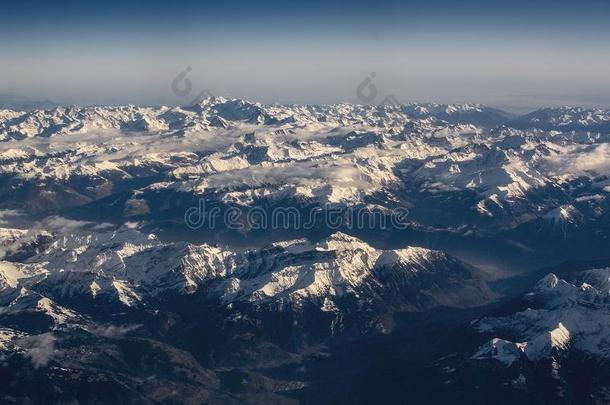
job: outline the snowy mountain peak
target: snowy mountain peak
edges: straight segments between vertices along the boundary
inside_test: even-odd
[[[478,330],[485,333],[500,333],[506,341],[511,341],[532,361],[551,358],[570,348],[608,360],[610,355],[605,339],[610,330],[610,322],[599,314],[608,310],[610,268],[589,270],[578,273],[574,281],[562,280],[552,273],[546,276],[536,284],[532,291],[525,296],[526,302],[536,305],[536,309],[528,309],[510,316],[498,318],[484,318],[475,325]],[[489,344],[481,348],[475,358],[486,358],[481,354],[489,352]],[[505,363],[510,363],[497,358]]]

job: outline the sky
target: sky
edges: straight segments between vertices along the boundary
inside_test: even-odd
[[[572,105],[610,107],[610,2],[598,0],[571,1],[523,0],[497,2],[474,0],[388,1],[249,1],[209,2],[188,0],[178,2],[110,0],[102,2],[60,1],[49,2],[4,2],[0,7],[0,100],[48,100],[60,104],[187,104],[205,90],[211,94],[271,103],[331,103],[335,102],[376,103],[391,95],[400,102],[479,102],[519,113],[543,106]],[[362,97],[357,88],[368,78],[376,90],[376,97]]]

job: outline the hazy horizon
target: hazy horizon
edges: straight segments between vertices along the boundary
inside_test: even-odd
[[[0,62],[4,73],[0,79],[0,94],[31,101],[48,100],[60,105],[124,104],[183,105],[188,97],[172,93],[171,82],[186,68],[193,87],[191,98],[206,88],[214,95],[272,103],[315,103],[359,102],[356,87],[373,72],[378,101],[392,94],[399,102],[480,103],[520,114],[540,107],[561,105],[610,107],[610,49],[608,20],[610,5],[601,1],[589,0],[579,3],[542,1],[493,4],[472,0],[457,4],[447,1],[401,3],[385,0],[373,4],[357,1],[350,4],[315,2],[286,5],[273,0],[255,4],[238,1],[229,5],[189,2],[169,6],[158,2],[107,3],[83,5],[68,1],[65,8],[35,1],[28,5],[7,4],[0,19],[1,27]]]

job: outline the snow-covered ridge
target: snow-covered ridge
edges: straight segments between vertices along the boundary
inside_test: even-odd
[[[610,127],[610,113],[607,109],[575,107],[566,107],[556,108],[544,108],[510,121],[506,125],[510,127],[519,128],[537,128],[545,130],[575,130],[596,132],[601,131],[607,132]]]
[[[417,104],[397,106],[318,105],[271,105],[211,97],[192,107],[72,107],[26,113],[0,110],[0,282],[0,358],[20,365],[29,356],[34,366],[51,363],[47,375],[90,376],[80,370],[103,370],[123,363],[117,348],[174,363],[185,356],[178,351],[159,356],[152,346],[171,344],[205,357],[187,358],[180,375],[192,374],[195,364],[224,357],[272,358],[295,365],[293,346],[306,347],[308,359],[317,346],[378,333],[391,333],[410,319],[431,318],[442,322],[457,309],[483,306],[496,298],[478,269],[440,251],[410,245],[420,243],[457,252],[454,242],[502,256],[505,241],[529,257],[544,256],[537,243],[557,253],[576,239],[595,249],[610,237],[610,131],[606,130],[607,111],[565,108],[544,110],[516,119],[482,105]],[[610,269],[598,269],[563,280],[552,274],[542,279],[524,299],[529,309],[503,317],[485,318],[473,324],[483,345],[457,357],[476,367],[493,358],[510,367],[505,370],[490,362],[492,369],[514,373],[514,365],[554,361],[574,349],[608,361]],[[285,240],[246,250],[198,242],[202,240],[233,240],[226,228],[218,229],[218,239],[186,230],[184,212],[203,200],[207,207],[271,208],[318,207],[407,209],[408,229],[360,230],[322,230],[263,234],[245,228],[240,235],[257,247],[261,240]],[[446,335],[462,348],[462,313],[480,313],[485,307],[458,313],[460,326]],[[158,366],[142,360],[144,371],[137,371],[137,385]],[[47,349],[57,360],[31,358],[37,345]],[[294,372],[311,375],[309,364]],[[19,376],[42,375],[17,369]],[[117,367],[118,380],[129,374]],[[143,340],[146,350],[140,351],[136,341]],[[101,360],[88,362],[95,353]],[[445,344],[434,337],[432,345]]]
[[[467,195],[466,208],[491,229],[509,229],[537,219],[561,226],[580,226],[605,215],[610,187],[610,131],[595,125],[606,122],[608,111],[573,108],[545,109],[528,115],[526,127],[497,110],[480,105],[411,104],[402,106],[322,105],[268,105],[218,97],[206,99],[192,107],[66,107],[22,113],[3,111],[0,121],[0,192],[7,196],[6,206],[15,207],[25,205],[29,211],[47,213],[85,205],[125,191],[133,194],[112,211],[125,218],[155,215],[153,200],[160,193],[186,193],[196,198],[203,195],[216,203],[250,206],[287,201],[307,203],[374,204],[387,208],[401,206],[409,209],[415,222],[418,210],[438,209],[436,195]],[[576,123],[577,128],[563,123]]]
[[[129,132],[146,132],[169,131],[189,132],[233,127],[239,124],[299,126],[317,124],[332,124],[340,126],[357,125],[382,126],[388,128],[409,123],[423,123],[470,124],[487,129],[502,128],[555,130],[570,129],[585,129],[599,130],[610,123],[610,114],[609,110],[572,107],[544,108],[521,117],[513,118],[505,112],[479,104],[438,104],[434,103],[374,106],[346,104],[312,105],[267,105],[239,99],[226,99],[222,97],[211,97],[189,107],[143,107],[132,105],[119,106],[65,107],[27,112],[0,110],[0,140],[19,139],[38,136],[47,137],[91,132],[97,130],[119,130]]]
[[[474,325],[480,332],[496,334],[503,338],[495,338],[482,347],[474,357],[476,359],[487,359],[494,358],[508,365],[518,360],[522,354],[532,361],[552,358],[569,349],[575,349],[589,355],[593,355],[605,360],[610,360],[610,352],[608,338],[610,334],[609,308],[610,286],[610,268],[585,271],[577,274],[574,281],[568,281],[561,279],[554,274],[549,274],[539,281],[525,299],[534,309],[528,309],[510,316],[497,318],[483,318]]]
[[[305,301],[328,305],[331,300],[358,296],[367,290],[362,300],[376,300],[387,294],[399,293],[404,285],[415,291],[419,281],[428,278],[427,287],[417,292],[419,297],[402,297],[403,302],[420,309],[440,305],[469,305],[480,302],[481,294],[491,299],[492,295],[471,270],[463,264],[441,252],[412,247],[396,250],[379,250],[356,238],[342,233],[337,233],[315,244],[302,240],[279,242],[262,249],[240,253],[207,245],[161,242],[153,235],[146,235],[131,229],[119,229],[103,233],[79,233],[59,235],[39,253],[30,257],[23,263],[0,262],[0,275],[5,293],[20,291],[37,292],[57,298],[84,297],[117,301],[128,306],[145,304],[149,299],[166,294],[189,294],[199,291],[214,300],[218,299],[226,303],[240,301],[253,303],[278,302],[297,306]],[[480,293],[475,297],[468,295],[474,292]]]
[[[332,123],[343,126],[352,124],[387,125],[394,123],[407,122],[411,119],[447,120],[453,123],[475,119],[477,115],[491,115],[491,120],[488,116],[484,119],[492,123],[508,117],[505,113],[480,105],[465,104],[461,105],[411,104],[400,106],[366,106],[347,104],[321,105],[265,105],[238,99],[227,99],[220,97],[213,97],[202,100],[199,104],[188,107],[142,107],[131,105],[124,106],[60,107],[49,110],[36,110],[28,113],[4,110],[0,114],[0,140],[21,139],[25,137],[66,135],[89,132],[95,130],[111,129],[127,131],[182,131],[209,130],[215,127],[227,127],[242,123],[265,125]]]

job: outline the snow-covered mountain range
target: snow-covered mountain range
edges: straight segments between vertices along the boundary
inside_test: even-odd
[[[494,297],[478,270],[442,252],[413,247],[394,250],[379,250],[354,237],[338,232],[315,244],[303,239],[276,243],[260,249],[237,252],[208,245],[195,245],[183,242],[161,242],[154,234],[145,235],[134,229],[122,228],[105,232],[83,232],[53,235],[40,231],[46,238],[3,228],[4,245],[27,246],[31,253],[17,261],[0,261],[0,273],[4,308],[0,314],[4,317],[18,316],[24,311],[40,312],[56,323],[63,324],[87,317],[77,315],[78,309],[88,303],[94,306],[107,305],[111,308],[132,307],[146,311],[178,296],[196,295],[216,305],[244,304],[256,310],[277,311],[284,307],[296,312],[311,308],[332,314],[346,314],[351,308],[396,311],[420,311],[443,305],[461,307],[477,305]],[[74,310],[60,306],[56,302],[79,303]],[[33,247],[30,240],[42,241]]]
[[[609,273],[605,265],[529,279],[529,271],[568,260],[606,259],[610,226],[610,110],[550,107],[519,117],[481,105],[414,104],[397,106],[327,105],[271,105],[213,97],[187,107],[66,107],[26,112],[0,110],[0,373],[12,388],[1,400],[105,401],[147,403],[196,401],[201,398],[224,403],[313,401],[331,385],[340,393],[359,389],[354,381],[379,376],[370,359],[394,371],[419,358],[422,374],[409,375],[418,385],[425,377],[445,387],[437,395],[461,395],[476,402],[480,394],[472,381],[494,375],[513,394],[540,377],[550,388],[544,399],[558,399],[577,361],[593,359],[602,371],[610,358],[606,323]],[[267,219],[279,209],[310,220],[313,212],[357,209],[356,215],[367,214],[368,226],[335,225],[324,216],[309,227],[294,221],[278,225]],[[202,204],[221,218],[194,228],[187,214]],[[406,215],[401,227],[384,220],[397,210]],[[341,381],[333,369],[335,363],[354,370]],[[227,221],[230,211],[257,213],[255,224],[238,214]],[[43,397],[37,397],[23,387],[39,383]],[[602,399],[606,385],[594,386]],[[90,398],[79,397],[82,390],[92,393]],[[150,391],[140,388],[151,379]]]
[[[518,360],[522,352],[530,361],[553,357],[568,349],[576,350],[605,359],[610,359],[608,322],[606,317],[610,278],[610,268],[588,270],[577,274],[574,281],[570,282],[559,278],[554,274],[549,274],[539,281],[523,299],[533,307],[506,317],[485,318],[476,323],[476,327],[480,332],[491,333],[501,333],[519,341],[514,343],[500,338],[495,338],[484,346],[474,358],[495,358],[509,365]]]
[[[544,109],[519,118],[479,105],[452,105],[358,106],[346,104],[313,106],[269,105],[211,97],[192,107],[74,107],[24,113],[4,110],[0,113],[0,189],[6,197],[2,205],[8,208],[25,206],[30,214],[64,213],[74,207],[88,206],[82,216],[101,215],[105,221],[120,222],[128,218],[176,219],[200,197],[223,206],[266,206],[289,203],[299,208],[313,204],[335,204],[409,208],[414,226],[453,230],[476,222],[477,227],[466,226],[463,232],[481,233],[513,230],[533,222],[562,230],[577,224],[597,226],[606,216],[610,186],[608,175],[610,111],[578,108]]]

